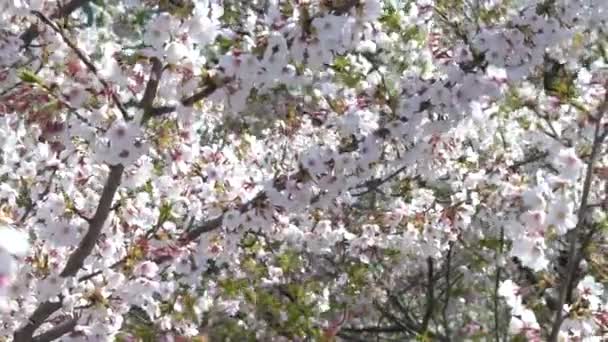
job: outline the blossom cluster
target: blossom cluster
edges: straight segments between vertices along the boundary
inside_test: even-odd
[[[0,336],[10,340],[122,341],[208,337],[212,340],[329,341],[337,339],[603,341],[608,330],[608,299],[605,293],[608,241],[608,63],[607,38],[608,2],[596,0],[460,1],[443,0],[235,1],[206,0],[174,1],[130,0],[91,1],[21,0],[0,3],[0,310]]]

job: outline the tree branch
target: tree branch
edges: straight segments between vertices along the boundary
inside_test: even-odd
[[[122,164],[110,166],[110,172],[102,193],[99,204],[89,226],[89,229],[77,248],[71,255],[68,260],[65,267],[61,273],[62,277],[74,276],[82,266],[85,260],[91,253],[95,245],[110,211],[112,202],[115,194],[120,184],[124,167]]]
[[[569,241],[568,262],[565,277],[565,281],[560,284],[559,295],[556,312],[554,318],[549,338],[549,341],[556,342],[558,337],[561,325],[563,321],[563,307],[571,296],[575,285],[575,273],[580,263],[580,254],[583,252],[577,249],[579,234],[584,227],[585,217],[588,207],[588,203],[595,164],[598,158],[601,146],[607,135],[608,131],[604,132],[601,131],[601,117],[597,121],[594,134],[594,139],[591,154],[588,161],[581,199],[581,203],[578,212],[578,221],[570,236]],[[608,106],[608,92],[606,98],[602,107]],[[605,114],[607,108],[602,108],[600,117]]]
[[[63,278],[75,275],[82,266],[85,260],[91,253],[97,241],[110,210],[112,201],[120,183],[124,166],[119,165],[110,167],[110,173],[105,185],[96,211],[89,224],[89,229],[77,248],[73,251],[60,275]],[[44,302],[36,309],[30,318],[28,323],[14,333],[14,338],[15,342],[21,342],[32,341],[32,335],[38,327],[56,311],[60,309],[62,305],[61,300],[58,302]]]
[[[452,261],[452,255],[454,246],[454,242],[449,242],[449,248],[447,253],[446,262],[446,274],[445,276],[446,280],[446,284],[445,297],[442,310],[442,317],[444,328],[444,332],[449,341],[451,334],[448,318],[448,313],[447,313],[449,306],[451,296],[451,292],[452,285],[451,281]]]
[[[503,254],[504,244],[504,227],[501,227],[500,232],[500,243],[499,250],[496,254],[497,269],[496,270],[494,289],[494,319],[495,341],[500,342],[500,326],[499,303],[499,292],[501,275],[502,271],[502,267],[499,263],[499,258],[502,258]]]
[[[144,115],[142,118],[142,124],[146,122],[152,115],[152,107],[154,100],[156,97],[161,77],[164,69],[161,61],[156,57],[152,57],[151,60],[152,65],[151,72],[150,76],[143,95],[139,105],[144,111]]]
[[[32,336],[35,331],[39,326],[43,324],[46,319],[56,311],[60,309],[62,305],[61,301],[55,302],[46,301],[39,305],[30,317],[27,324],[21,328],[16,331],[13,336],[15,342],[28,342],[32,340]]]
[[[336,3],[330,2],[327,7],[329,11],[336,15],[342,15],[346,14],[352,9],[361,3],[360,2],[359,0],[347,0],[340,3]]]
[[[74,330],[78,322],[78,318],[71,318],[61,323],[49,330],[39,335],[35,336],[32,340],[34,342],[49,342],[58,339],[62,336]]]

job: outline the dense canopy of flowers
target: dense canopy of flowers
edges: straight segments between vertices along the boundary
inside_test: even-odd
[[[0,0],[0,337],[16,341],[145,341],[176,338],[251,341],[419,340],[424,341],[495,340],[604,341],[608,336],[607,266],[608,188],[608,2],[603,0],[106,0]]]

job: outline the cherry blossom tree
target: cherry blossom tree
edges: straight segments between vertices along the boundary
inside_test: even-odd
[[[318,341],[604,341],[608,335],[607,267],[608,235],[608,2],[601,0],[94,0],[14,0],[0,2],[0,334],[5,341],[155,341],[159,340]]]

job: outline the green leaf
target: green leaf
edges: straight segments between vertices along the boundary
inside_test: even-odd
[[[233,298],[239,295],[241,291],[247,287],[247,279],[232,279],[228,278],[219,282],[220,287],[222,288],[226,296],[230,298]]]
[[[545,90],[550,94],[557,97],[561,100],[567,100],[576,96],[576,88],[574,84],[574,81],[576,77],[572,72],[568,71],[565,65],[549,58],[546,58],[545,63],[545,69],[543,73],[543,82]]]
[[[133,23],[139,26],[144,26],[145,24],[151,16],[152,15],[151,11],[147,10],[139,10],[141,11],[136,12],[133,19]]]
[[[32,71],[28,69],[21,69],[21,70],[18,77],[24,82],[29,83],[42,85],[44,84],[43,80]]]
[[[399,12],[392,8],[391,8],[386,11],[386,12],[379,20],[388,30],[389,31],[397,31],[397,32],[401,30],[401,16]]]
[[[172,207],[171,203],[165,202],[161,205],[159,212],[160,210],[159,217],[159,223],[161,224],[173,218],[172,211]]]
[[[222,54],[227,53],[233,47],[234,43],[234,41],[225,36],[218,36],[216,40],[217,43],[219,47],[221,55]]]
[[[298,267],[299,269],[300,263],[299,257],[295,252],[291,251],[286,251],[286,252],[280,255],[277,259],[278,264],[281,269],[286,273],[297,270]]]
[[[335,70],[340,72],[344,71],[348,71],[349,66],[350,68],[350,63],[348,59],[344,56],[339,56],[334,59],[333,65],[332,65]]]
[[[479,241],[480,246],[484,247],[489,249],[496,250],[500,247],[502,243],[501,240],[492,238],[487,238],[489,239],[483,239]]]

